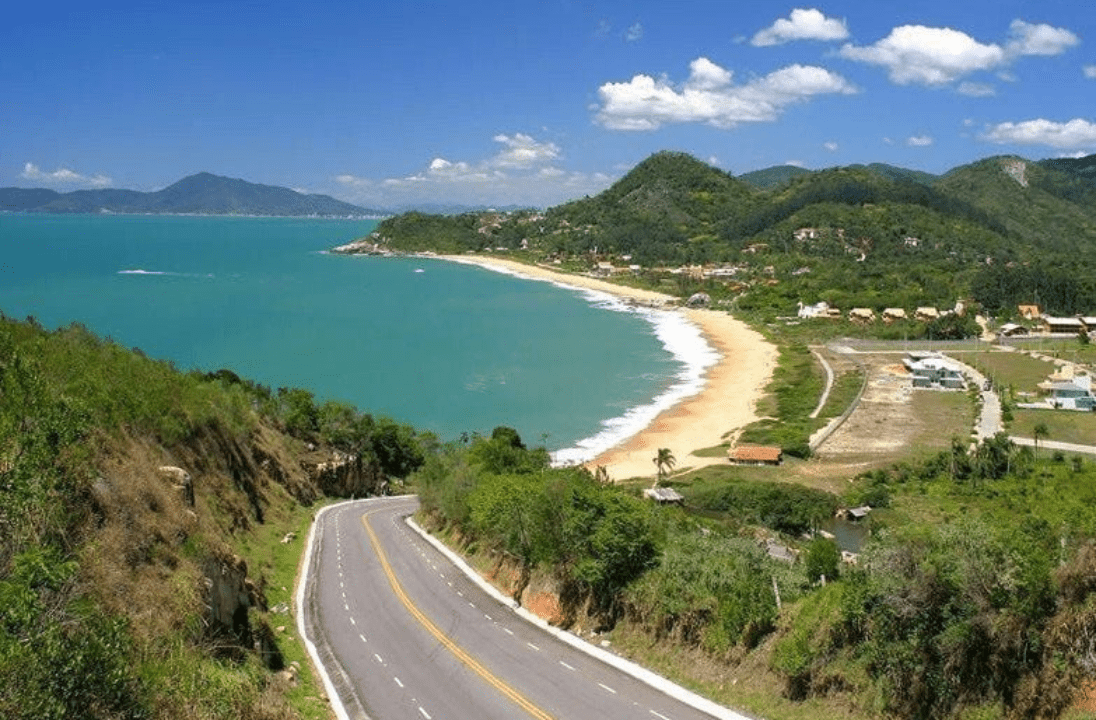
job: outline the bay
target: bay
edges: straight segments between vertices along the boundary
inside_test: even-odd
[[[662,408],[698,387],[704,366],[695,362],[700,334],[673,314],[632,309],[609,296],[527,280],[466,265],[425,258],[350,257],[326,254],[326,249],[370,233],[376,221],[174,216],[89,216],[0,214],[0,311],[12,318],[34,317],[49,329],[77,321],[95,332],[184,369],[210,371],[225,367],[271,387],[305,387],[322,400],[341,400],[455,440],[463,432],[487,433],[496,425],[512,425],[529,443],[546,445],[565,461],[582,461],[640,429]]]

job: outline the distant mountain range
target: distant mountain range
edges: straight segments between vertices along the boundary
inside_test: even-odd
[[[282,187],[257,184],[203,172],[185,178],[164,189],[154,192],[117,189],[84,190],[62,193],[47,189],[0,188],[0,211],[48,213],[185,214],[260,216],[376,217],[391,214],[380,210],[364,208],[323,195],[302,193]]]

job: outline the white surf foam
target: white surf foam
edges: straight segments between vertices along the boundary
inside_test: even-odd
[[[652,324],[657,339],[679,364],[680,368],[664,391],[647,403],[629,409],[619,416],[601,422],[601,430],[592,436],[578,441],[574,446],[553,451],[551,455],[553,465],[560,466],[584,463],[637,434],[653,422],[659,414],[698,392],[704,387],[706,371],[720,360],[720,354],[709,345],[699,328],[678,311],[657,309],[633,305],[617,296],[607,293],[521,273],[521,271],[452,258],[453,261],[476,265],[501,273],[525,279],[544,281],[556,286],[576,292],[596,307],[612,311],[635,313]]]

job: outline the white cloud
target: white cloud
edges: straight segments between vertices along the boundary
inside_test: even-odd
[[[347,200],[365,205],[385,207],[396,207],[435,204],[550,206],[570,199],[602,191],[612,179],[600,173],[586,174],[566,170],[555,165],[561,156],[561,149],[555,143],[539,141],[529,135],[517,133],[512,135],[498,134],[492,139],[502,146],[496,154],[480,161],[455,161],[440,157],[433,158],[421,172],[406,176],[376,180],[346,174],[335,177]]]
[[[493,139],[497,142],[501,143],[506,147],[493,160],[494,165],[500,167],[525,168],[552,162],[559,157],[560,149],[556,144],[548,142],[540,143],[528,135],[518,133],[512,136],[502,134],[496,135]]]
[[[788,19],[778,19],[771,26],[756,33],[750,43],[755,46],[771,46],[797,40],[823,40],[830,41],[847,39],[849,33],[844,20],[826,18],[822,12],[816,9],[793,9]]]
[[[610,129],[621,130],[654,130],[665,124],[699,122],[722,128],[730,128],[744,122],[772,122],[790,105],[824,94],[851,94],[858,91],[841,76],[819,67],[796,65],[786,67],[742,85],[733,85],[733,74],[701,56],[690,64],[690,78],[678,88],[665,78],[656,79],[647,75],[637,75],[627,82],[603,84],[598,91],[601,103],[595,118],[598,123]]]
[[[911,136],[906,141],[906,145],[913,147],[925,147],[930,146],[934,143],[934,139],[931,136],[923,135]]]
[[[1077,36],[1067,29],[1015,20],[1010,24],[1009,39],[1004,45],[979,42],[964,32],[950,28],[929,27],[918,25],[906,25],[893,28],[888,36],[869,46],[844,45],[839,52],[843,58],[886,67],[891,80],[898,84],[920,84],[930,86],[946,86],[976,72],[999,70],[999,78],[1007,80],[1013,76],[1004,69],[1021,57],[1058,55],[1080,42]],[[975,83],[965,83],[958,88],[961,93],[975,96],[992,94],[991,86]]]
[[[1056,28],[1046,24],[1032,24],[1016,18],[1010,25],[1010,39],[1006,46],[1006,50],[1012,55],[1028,55],[1051,56],[1060,54],[1069,48],[1079,43],[1078,37],[1070,31],[1062,28]]]
[[[644,32],[643,26],[638,21],[625,30],[624,35],[624,39],[629,42],[637,41],[643,38]]]
[[[989,127],[983,135],[983,139],[1000,144],[1044,145],[1065,151],[1073,151],[1088,148],[1096,148],[1096,123],[1079,118],[1062,123],[1041,119],[1030,120],[1016,123],[1006,122]]]
[[[1085,77],[1091,79],[1096,79],[1096,65],[1087,65],[1083,67],[1083,72]]]
[[[831,152],[836,152],[839,148],[839,144],[834,141],[828,141],[823,144],[823,147],[827,150]]]
[[[984,83],[979,83],[968,81],[964,81],[957,86],[956,91],[961,94],[972,97],[986,97],[996,95],[996,90],[992,85]]]
[[[80,185],[98,188],[105,188],[112,184],[112,179],[100,173],[93,176],[86,176],[66,168],[60,168],[52,172],[44,172],[33,163],[27,162],[21,175],[24,179],[54,185]]]
[[[997,45],[980,43],[963,32],[947,28],[933,28],[916,25],[895,27],[887,37],[870,46],[862,47],[846,44],[840,49],[840,55],[848,59],[888,67],[891,80],[899,84],[945,85],[975,71],[993,69],[1005,61],[1005,52]]]

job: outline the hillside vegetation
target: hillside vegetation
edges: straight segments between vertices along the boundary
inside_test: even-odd
[[[316,404],[308,391],[284,388],[275,391],[242,380],[230,371],[185,374],[72,326],[54,331],[0,317],[0,716],[7,719],[128,718],[299,718],[302,705],[321,718],[326,712],[304,669],[299,679],[288,658],[303,659],[298,647],[275,628],[294,624],[270,599],[288,600],[300,544],[292,535],[307,527],[310,507],[328,497],[381,492],[390,480],[408,474],[423,461],[422,437],[390,420],[365,415],[339,403]],[[283,535],[293,548],[283,568],[268,564]]]
[[[961,300],[1007,316],[1016,304],[1038,302],[1050,313],[1071,314],[1096,309],[1096,279],[1075,269],[1096,258],[1096,191],[1091,160],[1031,162],[1017,157],[994,157],[936,176],[879,164],[810,172],[776,168],[737,178],[684,154],[663,152],[646,159],[606,191],[540,212],[472,213],[455,216],[408,214],[383,221],[373,236],[386,248],[399,251],[509,252],[566,269],[586,271],[610,262],[634,282],[683,295],[702,290],[743,310],[770,318],[822,300],[842,309],[930,306],[948,310]],[[671,271],[690,266],[697,269],[686,273]],[[724,268],[717,276],[703,270]]]

